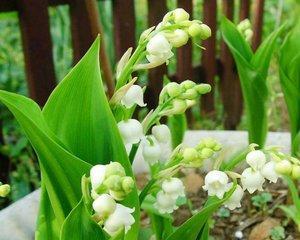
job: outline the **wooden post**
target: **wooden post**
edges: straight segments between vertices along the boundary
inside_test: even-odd
[[[75,0],[70,3],[71,26],[72,34],[72,39],[74,58],[74,62],[78,62],[86,52],[94,41],[98,34],[102,34],[102,29],[99,18],[98,13],[98,9],[96,0]],[[105,44],[103,38],[101,37],[100,57],[100,61],[103,78],[107,86],[109,96],[112,96],[114,89],[114,82],[111,67],[105,51]]]
[[[147,90],[145,94],[147,105],[149,109],[153,109],[157,106],[158,102],[159,94],[163,86],[163,77],[167,72],[167,68],[165,64],[164,65],[157,67],[153,69],[149,70],[148,79],[148,83]],[[150,27],[158,24],[162,19],[167,10],[166,1],[164,0],[148,0],[148,26]]]
[[[135,47],[135,19],[134,4],[134,0],[114,0],[112,1],[113,7],[113,21],[114,25],[115,47],[116,57],[118,61],[129,47]]]
[[[216,73],[216,27],[217,21],[216,23],[217,11],[217,0],[204,0],[203,5],[204,20],[202,21],[210,27],[212,32],[212,36],[206,40],[202,44],[206,50],[203,51],[202,60],[202,64],[205,78],[204,82],[211,84],[213,89],[211,93],[203,95],[201,102],[202,107],[202,112],[206,114],[214,114],[214,96],[213,92],[214,88],[214,80]]]
[[[243,102],[240,84],[238,76],[235,67],[234,61],[229,49],[224,41],[222,41],[221,46],[221,85],[220,83],[221,88],[221,92],[225,115],[225,119],[224,123],[225,129],[235,130],[240,120],[243,108]],[[234,13],[234,0],[223,0],[222,5],[224,14],[228,19],[232,20]],[[245,14],[246,12],[242,13]]]
[[[48,4],[47,0],[17,0],[17,5],[19,17],[25,62],[26,72],[30,96],[41,105],[45,103],[49,95],[55,86],[56,85],[54,67],[52,52],[52,45],[50,33],[49,19],[47,6]]]
[[[247,18],[249,18],[250,6],[250,0],[241,0],[240,3],[240,19],[241,21]]]
[[[253,36],[252,43],[252,47],[254,51],[257,49],[261,42],[262,36],[263,21],[264,3],[266,1],[262,0],[255,0],[254,7],[253,26],[254,33]]]
[[[4,154],[1,153],[0,156],[0,181],[4,183],[8,183],[9,181],[9,175],[10,165],[10,161],[9,157]],[[4,146],[5,144],[3,133],[2,129],[3,129],[2,121],[0,119],[0,146]]]

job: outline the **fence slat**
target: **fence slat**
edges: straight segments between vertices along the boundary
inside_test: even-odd
[[[0,181],[4,183],[5,183],[9,182],[9,177],[10,163],[10,159],[5,155],[1,153],[0,154]],[[2,132],[3,126],[1,118],[0,121],[0,146],[4,146],[5,144],[4,140],[3,131]]]
[[[203,42],[202,44],[207,50],[203,51],[202,60],[202,64],[204,72],[205,77],[204,82],[211,84],[214,89],[214,80],[216,73],[216,28],[217,20],[216,22],[217,12],[217,0],[204,0],[203,5],[203,11],[204,17],[203,22],[211,28],[212,32],[212,36]],[[213,91],[210,93],[202,96],[201,105],[202,112],[206,114],[210,114],[214,113],[214,96]]]
[[[161,66],[150,70],[149,71],[148,77],[149,81],[145,95],[146,101],[149,109],[153,109],[157,106],[159,94],[162,88],[163,84],[163,77],[167,72],[167,68],[165,64]],[[148,26],[150,27],[158,24],[162,19],[167,10],[166,1],[164,0],[148,0]]]
[[[252,43],[252,47],[255,51],[257,49],[261,42],[262,36],[263,21],[264,5],[265,1],[263,0],[255,0],[254,5],[253,25],[254,34],[253,35]]]
[[[98,13],[98,9],[96,0],[74,0],[70,5],[71,26],[72,34],[73,54],[74,62],[78,62],[88,49],[98,34],[102,34],[102,30]],[[100,58],[101,68],[104,80],[107,86],[109,95],[112,96],[114,89],[114,83],[111,68],[105,50],[105,44],[102,37],[101,39]]]
[[[135,47],[135,25],[136,27],[135,21],[134,0],[112,0],[113,10],[114,33],[116,59],[119,60],[126,50],[130,47]]]
[[[245,20],[243,19],[249,18],[250,6],[250,0],[240,0],[240,16],[239,14],[240,20]]]
[[[224,109],[225,114],[225,118],[224,123],[225,129],[229,129],[234,130],[237,126],[240,121],[241,116],[243,107],[243,101],[242,97],[240,84],[238,76],[236,72],[234,61],[230,52],[225,42],[223,40],[221,46],[221,79],[221,92]],[[234,0],[222,0],[223,13],[228,19],[232,20],[234,15]]]
[[[52,45],[50,33],[50,29],[48,12],[46,0],[41,0],[37,1],[33,0],[18,0],[17,2],[23,47],[27,79],[28,83],[30,96],[34,99],[41,105],[45,103],[49,95],[55,86],[56,85],[54,67],[52,52]]]

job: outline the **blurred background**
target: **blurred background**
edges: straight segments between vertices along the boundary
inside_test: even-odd
[[[145,95],[149,108],[155,107],[158,95],[163,83],[163,79],[166,74],[171,80],[180,82],[186,79],[191,79],[197,82],[207,82],[213,85],[214,92],[203,98],[187,115],[189,129],[221,130],[225,129],[236,130],[245,130],[245,118],[237,73],[230,53],[222,41],[219,26],[220,17],[224,14],[236,23],[246,18],[250,19],[253,26],[254,35],[252,43],[254,50],[264,38],[286,21],[290,21],[299,8],[297,0],[198,0],[134,0],[104,0],[100,1],[88,0],[0,0],[0,89],[6,90],[32,97],[42,106],[56,83],[60,81],[85,52],[99,31],[102,38],[102,50],[100,56],[103,77],[107,90],[108,97],[111,93],[114,85],[113,74],[116,63],[129,46],[135,46],[141,32],[150,26],[157,24],[166,12],[177,7],[184,7],[195,19],[199,19],[211,27],[213,31],[212,37],[202,43],[198,38],[183,48],[177,50],[176,57],[171,60],[170,64],[151,71],[139,72],[139,84],[144,85],[150,84]],[[16,121],[1,104],[0,109],[0,181],[12,184],[12,193],[8,199],[0,199],[0,209],[24,196],[40,186],[36,156]],[[269,130],[274,131],[285,131],[289,129],[287,112],[279,82],[277,57],[275,53],[271,65],[268,80],[271,95],[269,103]],[[278,40],[278,48],[282,42],[283,37]],[[198,45],[204,46],[206,50],[202,51]]]

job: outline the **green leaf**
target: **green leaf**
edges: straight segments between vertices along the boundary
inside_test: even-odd
[[[300,45],[299,41],[300,37],[300,31],[299,29],[300,25],[298,24],[287,36],[280,50],[279,67],[280,79],[282,91],[283,91],[289,114],[291,130],[292,154],[296,156],[300,157],[300,68],[299,70],[300,62]]]
[[[175,115],[168,117],[168,125],[170,129],[172,138],[172,147],[175,148],[180,144],[182,143],[186,129],[187,129],[187,123],[185,114],[181,114],[179,115]]]
[[[237,183],[235,182],[233,186],[229,192],[227,193],[223,199],[219,199],[216,197],[212,197],[208,199],[204,207],[196,214],[190,218],[183,224],[172,233],[166,240],[176,240],[187,239],[192,240],[201,239],[201,232],[205,226],[208,220],[217,209],[231,196],[234,191],[236,187]],[[206,234],[206,230],[202,233]]]
[[[106,164],[112,161],[117,161],[121,163],[125,169],[127,175],[133,176],[132,170],[121,138],[119,134],[115,120],[109,106],[104,90],[100,72],[99,61],[99,49],[100,41],[99,36],[85,55],[64,79],[60,83],[50,96],[43,110],[43,114],[50,128],[74,155],[78,156],[85,161],[93,165],[98,164]],[[127,235],[128,238],[137,236],[137,231],[139,223],[139,207],[137,191],[136,188],[123,203],[127,206],[132,208],[135,207],[135,223]]]
[[[77,206],[74,208],[66,219],[62,227],[61,235],[60,239],[63,240],[71,240],[69,239],[76,240],[93,240],[97,239],[99,240],[103,240],[107,239],[105,235],[105,234],[97,223],[93,220],[91,218],[90,214],[85,207],[83,199],[81,199]],[[121,238],[115,238],[118,239],[123,239]]]
[[[73,155],[61,147],[60,143],[48,127],[44,120],[43,116],[38,105],[26,97],[0,90],[0,99],[9,109],[14,115],[24,130],[38,156],[42,175],[43,182],[48,192],[49,198],[56,218],[59,225],[61,225],[68,214],[77,204],[80,199],[81,193],[80,185],[81,177],[84,173],[88,172],[91,166]],[[44,197],[42,202],[48,202],[46,197]]]
[[[264,146],[265,141],[268,128],[267,127],[267,111],[266,102],[268,98],[268,90],[266,80],[270,59],[275,47],[275,41],[279,35],[283,30],[284,27],[280,28],[273,33],[261,45],[254,55],[249,45],[237,29],[235,25],[226,18],[222,18],[221,27],[223,38],[233,55],[238,71],[244,100],[247,119],[247,124],[249,136],[249,143],[255,143],[262,147]]]

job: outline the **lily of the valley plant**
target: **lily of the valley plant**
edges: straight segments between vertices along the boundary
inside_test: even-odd
[[[298,179],[300,175],[298,160],[280,153],[277,148],[267,148],[263,150],[255,150],[254,145],[250,145],[245,151],[228,163],[219,164],[206,175],[203,190],[207,191],[209,197],[202,209],[195,209],[194,215],[179,227],[173,227],[173,212],[181,205],[186,203],[185,186],[176,174],[183,168],[198,168],[202,166],[203,161],[211,158],[221,150],[221,146],[215,139],[202,139],[196,147],[189,147],[180,145],[168,153],[164,151],[170,145],[171,133],[168,126],[160,123],[161,117],[184,113],[189,107],[193,106],[201,95],[210,91],[210,86],[206,84],[197,84],[189,80],[179,83],[168,83],[160,93],[158,107],[150,111],[142,121],[131,118],[136,107],[145,107],[143,93],[145,89],[136,84],[137,79],[131,77],[132,73],[140,69],[148,69],[170,62],[173,55],[173,49],[186,44],[189,38],[199,36],[204,39],[210,36],[210,28],[199,21],[189,19],[189,14],[182,9],[177,9],[166,14],[160,24],[145,31],[141,36],[137,47],[134,52],[130,48],[119,61],[116,74],[117,86],[114,96],[108,101],[103,88],[99,64],[99,38],[97,38],[87,53],[55,89],[42,109],[29,98],[0,90],[0,99],[14,115],[24,130],[38,157],[41,171],[42,189],[39,214],[37,222],[36,240],[87,240],[124,239],[128,240],[147,239],[182,240],[207,239],[209,227],[208,221],[214,212],[223,204],[231,210],[240,207],[244,190],[250,193],[263,190],[264,181],[276,182],[280,175],[291,175]],[[138,148],[149,169],[149,181],[143,189],[138,190],[132,167]],[[146,230],[140,226],[140,211],[146,212],[152,223]],[[249,167],[240,173],[233,172],[235,166],[245,159]],[[0,194],[5,197],[9,191],[8,186],[2,185]]]

